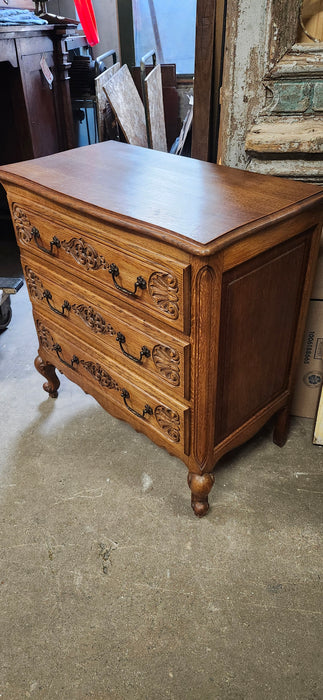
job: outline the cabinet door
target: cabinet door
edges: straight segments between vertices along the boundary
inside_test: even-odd
[[[53,44],[49,37],[40,37],[32,39],[17,41],[18,47],[19,61],[30,134],[34,157],[39,157],[51,154],[60,150],[55,99],[55,83],[56,79],[53,52]],[[54,77],[52,89],[49,85],[42,71],[40,62],[43,55]],[[33,41],[33,49],[29,46]]]

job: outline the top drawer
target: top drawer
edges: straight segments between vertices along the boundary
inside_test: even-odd
[[[146,256],[146,249],[143,256],[122,249],[122,231],[120,231],[120,247],[109,243],[103,243],[92,234],[68,227],[51,220],[43,215],[17,203],[12,203],[12,217],[16,230],[18,243],[23,248],[30,250],[57,267],[67,269],[83,279],[87,278],[93,284],[106,294],[128,301],[137,312],[143,309],[172,326],[188,334],[190,330],[190,266],[174,260],[169,263],[164,257],[152,254],[151,259]]]

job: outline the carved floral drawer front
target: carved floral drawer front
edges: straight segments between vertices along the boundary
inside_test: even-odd
[[[47,262],[67,264],[75,273],[87,278],[102,290],[103,287],[115,297],[129,302],[136,308],[144,308],[157,317],[186,333],[190,332],[189,306],[190,284],[190,266],[173,261],[169,264],[159,260],[154,262],[146,258],[146,248],[143,252],[145,256],[140,258],[129,252],[104,244],[92,238],[90,234],[84,234],[64,227],[16,203],[12,203],[12,216],[16,228],[18,243],[23,247],[39,254]]]
[[[65,374],[76,382],[84,386],[84,379],[91,383],[94,391],[102,396],[102,401],[112,402],[118,405],[123,411],[125,420],[132,421],[146,432],[157,432],[163,437],[165,444],[171,452],[180,455],[189,453],[189,408],[176,400],[158,397],[158,390],[152,394],[134,385],[127,375],[122,376],[122,368],[116,366],[113,362],[97,352],[93,355],[86,345],[70,336],[62,335],[59,328],[35,312],[34,316],[40,347],[40,351],[43,358],[53,363]]]
[[[153,382],[160,381],[165,391],[173,390],[179,395],[189,400],[189,351],[190,347],[188,343],[162,333],[157,328],[149,327],[150,332],[141,329],[135,317],[120,309],[116,316],[115,307],[109,303],[99,304],[92,293],[90,303],[83,294],[73,291],[72,285],[62,279],[57,281],[50,280],[40,265],[29,259],[22,265],[32,304],[57,322],[60,318],[61,329],[68,329],[73,333],[73,328],[85,335],[90,345],[101,346],[102,351],[112,352],[118,362],[148,381]]]

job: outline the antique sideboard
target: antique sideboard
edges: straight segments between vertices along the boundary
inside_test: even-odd
[[[0,160],[1,164],[43,156],[73,147],[75,143],[74,130],[68,71],[70,65],[65,45],[66,36],[75,34],[75,26],[66,24],[52,25],[36,25],[26,25],[0,26]],[[52,78],[52,82],[47,82],[46,71]]]
[[[298,182],[250,173],[110,141],[0,168],[0,180],[6,189],[39,339],[36,367],[46,379],[43,389],[56,398],[59,385],[55,367],[90,394],[110,413],[127,422],[186,463],[193,510],[198,517],[206,514],[216,464],[223,455],[252,437],[274,415],[274,441],[282,447],[287,437],[289,408],[318,250],[322,219],[323,189]]]

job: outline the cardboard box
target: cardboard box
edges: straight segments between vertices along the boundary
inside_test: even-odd
[[[314,433],[313,443],[318,445],[322,445],[323,447],[323,388],[321,391],[321,395],[317,416]]]
[[[292,414],[298,416],[312,418],[316,416],[323,379],[323,300],[316,300],[312,299],[310,303],[300,360],[291,410]]]
[[[322,234],[316,271],[312,290],[311,294],[311,298],[314,299],[323,300],[323,234]]]

